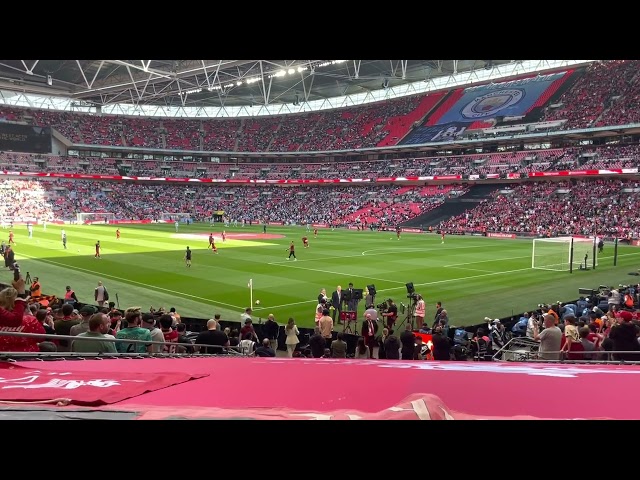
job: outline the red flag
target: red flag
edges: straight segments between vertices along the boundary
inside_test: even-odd
[[[51,371],[4,365],[0,364],[0,401],[28,402],[49,401],[56,399],[64,400],[63,403],[86,406],[96,406],[114,403],[153,391],[207,376],[207,374],[165,373],[149,374],[122,372],[70,372],[62,364],[58,370]]]

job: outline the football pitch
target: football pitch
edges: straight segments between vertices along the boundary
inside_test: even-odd
[[[566,272],[531,269],[532,240],[495,239],[480,237],[447,236],[443,245],[439,235],[404,233],[399,241],[394,233],[320,229],[316,238],[303,227],[268,227],[267,235],[262,235],[262,226],[226,228],[227,241],[221,242],[222,224],[211,227],[207,224],[180,225],[178,233],[172,224],[120,225],[121,238],[117,241],[115,225],[49,225],[45,231],[40,224],[33,229],[33,238],[28,238],[26,226],[14,227],[16,258],[24,275],[39,276],[43,293],[63,297],[66,285],[70,285],[82,303],[93,303],[93,290],[100,279],[108,289],[112,300],[124,309],[131,306],[175,308],[182,316],[208,318],[219,312],[224,320],[239,321],[242,311],[250,305],[249,279],[253,282],[254,314],[255,319],[273,313],[282,325],[292,316],[299,326],[312,327],[319,290],[325,287],[329,296],[339,283],[345,289],[350,281],[357,289],[373,283],[377,290],[376,304],[392,297],[397,305],[408,304],[406,284],[411,281],[427,303],[426,320],[432,321],[437,300],[446,308],[452,325],[470,325],[482,322],[485,316],[493,318],[506,317],[536,308],[538,303],[575,299],[580,288],[637,283],[637,278],[627,275],[640,267],[640,248],[620,245],[617,267],[613,267],[613,245],[606,242],[597,270]],[[187,268],[183,260],[186,245],[193,250],[192,267]],[[209,232],[214,232],[218,255],[207,248]],[[298,260],[288,260],[288,245],[293,239]],[[589,247],[577,244],[574,257],[581,260]],[[102,259],[93,258],[97,239],[102,245]],[[61,228],[67,233],[67,249],[62,249]],[[303,249],[301,237],[307,235],[311,247]],[[6,242],[9,229],[0,231]],[[12,274],[6,271],[4,281],[8,283]],[[365,310],[363,300],[359,306],[359,314]]]

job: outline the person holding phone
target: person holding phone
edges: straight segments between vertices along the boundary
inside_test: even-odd
[[[20,276],[12,282],[12,287],[8,287],[0,292],[0,297],[7,299],[3,305],[0,301],[0,327],[21,327],[22,321],[27,304],[28,297],[25,290],[25,280]]]

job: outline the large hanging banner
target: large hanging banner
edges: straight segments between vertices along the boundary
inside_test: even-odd
[[[461,98],[437,121],[439,125],[455,122],[471,122],[485,120],[499,116],[524,116],[546,90],[551,86],[553,82],[564,77],[567,72],[563,71],[558,73],[543,75],[512,81],[466,88]]]

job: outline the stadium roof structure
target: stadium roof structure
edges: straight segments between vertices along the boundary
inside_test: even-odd
[[[265,105],[277,103],[301,103],[389,88],[401,84],[422,81],[459,72],[471,72],[511,62],[506,60],[259,60],[0,60],[0,88],[4,90],[65,97],[95,105],[123,103],[170,106],[230,106]]]
[[[139,110],[132,114],[159,115],[191,115],[194,109],[243,110],[234,114],[227,112],[215,116],[269,115],[349,106],[431,90],[453,87],[460,84],[479,83],[535,71],[548,70],[585,61],[507,60],[0,60],[0,103],[48,108],[130,114],[132,108]],[[41,105],[37,102],[17,100],[28,96],[66,99],[66,106]],[[119,105],[127,105],[127,111],[114,109]],[[163,111],[153,114],[153,108]],[[188,113],[176,113],[183,109]]]

